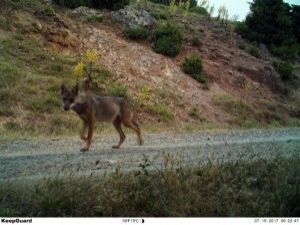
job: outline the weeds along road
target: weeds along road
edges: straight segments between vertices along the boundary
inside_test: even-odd
[[[120,170],[124,172],[132,170],[140,170],[142,165],[148,166],[148,169],[160,169],[165,167],[165,165],[177,167],[182,166],[192,166],[203,165],[207,163],[223,162],[241,160],[254,160],[258,158],[262,158],[269,159],[273,157],[300,157],[300,128],[293,128],[289,129],[256,130],[236,131],[210,132],[175,134],[164,133],[162,134],[148,134],[144,135],[145,143],[144,147],[136,145],[136,137],[132,135],[128,136],[120,150],[111,150],[111,146],[119,141],[116,133],[110,137],[96,136],[90,151],[82,154],[79,150],[83,143],[77,138],[45,139],[0,140],[0,180],[23,180],[23,178],[38,179],[50,176],[83,175],[93,175]]]

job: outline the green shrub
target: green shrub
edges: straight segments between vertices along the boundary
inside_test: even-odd
[[[252,46],[248,49],[248,53],[253,56],[257,58],[261,57],[260,56],[259,49],[256,47]]]
[[[160,4],[169,5],[170,5],[171,0],[149,0],[152,2]],[[190,8],[195,7],[197,4],[197,0],[190,0]],[[184,2],[187,0],[176,0],[176,3],[179,4],[179,2]]]
[[[274,62],[273,65],[277,72],[279,73],[282,80],[290,80],[292,77],[294,68],[292,63],[288,62],[282,62],[276,63],[278,62]]]
[[[191,75],[193,78],[202,83],[206,83],[207,81],[205,77],[203,76],[202,71],[202,59],[197,56],[190,56],[192,57],[185,58],[185,60],[181,67],[182,67],[182,70],[187,74]]]
[[[149,34],[148,30],[146,28],[142,27],[138,27],[136,28],[126,28],[124,31],[125,36],[130,39],[135,40],[140,40],[147,39],[147,38]]]
[[[57,5],[63,6],[69,8],[75,8],[80,6],[84,6],[91,7],[92,5],[92,1],[90,0],[54,0],[54,3],[59,4]]]
[[[99,8],[101,9],[105,8],[106,9],[117,10],[123,8],[127,5],[130,4],[130,0],[93,0],[93,5],[95,8]]]
[[[191,8],[190,7],[190,12],[196,13],[201,15],[205,15],[205,16],[209,15],[209,14],[205,8],[204,7],[196,6]]]
[[[116,10],[122,8],[127,5],[128,5],[130,1],[128,0],[54,0],[54,4],[55,3],[62,6],[70,8],[75,8],[80,6],[95,7],[93,8],[104,9],[109,9]]]
[[[278,46],[272,45],[271,47],[271,51],[274,55],[279,57],[280,58],[284,60],[288,60],[291,61],[295,59],[299,51],[299,46],[296,42],[291,40],[292,41],[287,41],[282,44]]]
[[[159,53],[169,56],[173,57],[177,55],[179,52],[182,45],[183,38],[181,33],[177,26],[173,25],[169,23],[164,23],[159,26],[155,31],[154,36],[154,50]]]

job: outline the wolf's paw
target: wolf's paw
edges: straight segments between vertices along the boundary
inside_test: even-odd
[[[119,149],[121,147],[117,145],[115,145],[111,147],[114,149]]]
[[[81,151],[79,152],[86,152],[90,150],[87,148],[83,148],[79,150]]]

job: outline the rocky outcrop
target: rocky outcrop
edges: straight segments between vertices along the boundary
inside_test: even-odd
[[[87,7],[81,6],[71,11],[71,14],[74,15],[75,15],[81,18],[85,18],[84,19],[91,16],[96,16],[94,17],[101,18],[102,16],[102,15],[101,11]]]
[[[115,12],[113,12],[112,16],[114,20],[122,24],[123,26],[131,28],[136,28],[141,26],[146,27],[152,27],[155,25],[156,21],[154,17],[152,17],[150,13],[145,10],[140,9],[140,10],[134,8],[130,6],[128,6],[123,9],[121,9]]]
[[[283,86],[279,75],[272,66],[268,65],[263,66],[253,65],[248,64],[246,65],[241,66],[241,71],[248,77],[253,80],[263,84],[267,86],[275,93],[281,92],[285,90]]]

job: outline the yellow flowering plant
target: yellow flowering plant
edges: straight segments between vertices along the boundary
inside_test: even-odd
[[[92,63],[94,63],[96,59],[97,55],[96,57],[96,52],[93,50],[88,50],[86,54],[86,58],[87,62]]]
[[[97,55],[95,51],[93,50],[87,50],[87,51],[83,59],[74,67],[73,71],[77,78],[77,82],[79,81],[79,77],[81,77],[84,75],[86,79],[85,81],[88,85],[90,87],[93,82],[92,81],[92,77],[93,65],[95,62],[97,58]]]
[[[84,64],[82,61],[80,62],[75,66],[73,70],[74,74],[78,77],[81,77],[83,75],[84,69]]]

